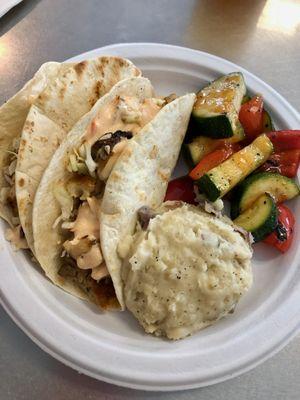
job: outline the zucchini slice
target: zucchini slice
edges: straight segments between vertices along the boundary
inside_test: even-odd
[[[216,149],[223,144],[228,143],[234,143],[244,139],[244,135],[239,137],[237,135],[227,139],[213,139],[209,137],[204,136],[200,136],[196,137],[189,143],[183,144],[183,149],[188,162],[192,164],[193,166],[197,165],[202,158]]]
[[[268,235],[274,231],[277,225],[278,221],[278,213],[277,209],[276,204],[272,196],[267,193],[260,196],[250,207],[236,218],[233,222],[247,231],[251,233],[255,242],[261,241]]]
[[[191,162],[193,166],[197,165],[202,158],[213,151],[220,145],[220,141],[203,136],[199,136],[199,137],[194,138],[194,140],[190,143],[184,145],[184,147],[186,155]]]
[[[264,133],[272,131],[274,131],[274,126],[271,118],[269,113],[265,110],[263,112],[263,131]]]
[[[231,208],[231,215],[232,219],[236,218],[241,213],[242,213],[251,206],[259,196],[266,192],[271,194],[277,204],[293,198],[299,195],[299,186],[291,179],[277,173],[261,172],[262,173],[257,173],[249,177],[236,188],[233,198]]]
[[[240,72],[235,72],[221,77],[197,93],[197,99],[192,114],[192,118],[198,130],[198,134],[214,138],[228,138],[236,135],[240,137],[244,135],[244,132],[238,116],[243,98],[246,92],[246,88],[243,76]]]
[[[242,100],[242,104],[244,104],[251,100],[251,97],[247,94],[245,95],[244,96]]]
[[[235,153],[229,158],[218,166],[209,171],[199,179],[196,183],[201,191],[204,192],[210,201],[214,201],[221,197],[222,197],[247,176],[266,161],[273,152],[273,145],[269,138],[264,134],[256,138],[252,143],[241,150]]]

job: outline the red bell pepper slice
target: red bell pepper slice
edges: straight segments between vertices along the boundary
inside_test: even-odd
[[[268,244],[272,246],[281,252],[284,253],[289,249],[292,243],[294,235],[294,231],[295,219],[293,214],[289,208],[281,204],[278,207],[278,225],[274,232],[272,233],[263,240],[263,242]]]
[[[182,176],[184,177],[177,178],[169,182],[166,194],[164,201],[168,201],[179,200],[183,201],[187,203],[196,205],[197,204],[195,200],[194,185],[193,180],[188,176]]]
[[[239,119],[244,129],[247,139],[252,141],[260,134],[263,132],[263,100],[262,96],[254,96],[252,99],[242,105],[239,112]]]
[[[275,153],[261,166],[260,171],[275,172],[288,177],[292,178],[296,176],[300,162],[300,148],[295,150],[288,150],[277,153]]]
[[[214,151],[205,156],[196,166],[192,171],[190,171],[189,175],[193,180],[197,180],[198,179],[207,172],[220,164],[228,158],[234,153],[234,146],[226,146],[228,147],[221,148]]]
[[[287,150],[295,150],[295,149],[299,150],[300,148],[300,130],[283,130],[279,131],[276,131],[268,132],[267,135],[269,137],[273,144],[275,153],[276,152],[281,152]]]

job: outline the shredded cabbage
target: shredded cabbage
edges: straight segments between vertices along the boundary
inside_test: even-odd
[[[81,200],[85,200],[95,191],[96,187],[96,181],[94,178],[87,176],[82,176],[80,177],[76,176],[76,177],[69,179],[65,186],[67,190],[68,193],[74,198],[78,198]]]
[[[59,183],[54,186],[53,193],[55,198],[58,202],[60,206],[61,210],[61,215],[55,222],[53,227],[58,226],[56,225],[60,222],[58,221],[64,220],[64,221],[69,219],[71,215],[73,207],[73,199],[64,186],[60,183]]]
[[[73,153],[69,156],[69,163],[67,167],[68,171],[78,173],[82,175],[86,175],[89,173],[85,160],[86,153],[85,149],[85,145],[81,145],[78,149],[73,149]]]
[[[97,163],[95,162],[94,161],[91,154],[91,144],[89,144],[85,143],[85,150],[86,154],[85,163],[91,176],[95,177],[95,171],[97,167]]]

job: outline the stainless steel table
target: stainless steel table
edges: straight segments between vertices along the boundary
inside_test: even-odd
[[[41,64],[48,60],[63,60],[79,53],[111,43],[141,41],[170,43],[200,49],[229,59],[252,71],[279,91],[299,110],[300,104],[300,2],[296,0],[240,1],[236,0],[150,0],[25,0],[0,20],[0,103],[17,91],[32,75]],[[0,307],[0,400],[39,399],[47,400],[110,399],[240,399],[284,399],[288,400],[299,399],[300,387],[300,336],[277,355],[251,372],[227,382],[203,389],[176,393],[160,394],[142,392],[125,389],[102,383],[81,375],[57,362],[34,345],[13,323]]]

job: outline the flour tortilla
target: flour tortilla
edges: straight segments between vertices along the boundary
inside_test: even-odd
[[[86,293],[70,279],[64,278],[58,274],[61,264],[62,243],[65,239],[59,225],[53,228],[55,222],[61,213],[61,209],[53,193],[53,189],[58,181],[65,181],[71,176],[66,167],[69,161],[69,156],[73,148],[79,148],[89,130],[90,125],[96,116],[100,115],[111,102],[118,96],[135,96],[140,99],[154,97],[153,88],[149,80],[145,78],[139,77],[124,80],[115,85],[109,93],[102,97],[86,115],[75,125],[68,135],[67,139],[61,144],[51,160],[42,178],[38,189],[35,196],[33,207],[33,231],[35,255],[45,273],[52,282],[70,293],[81,298],[88,300]],[[95,141],[100,138],[95,136]]]
[[[39,108],[33,105],[30,110],[23,128],[22,139],[20,142],[17,165],[15,173],[15,186],[20,222],[28,244],[32,251],[34,250],[33,242],[32,219],[33,200],[41,178],[46,167],[61,142],[66,135],[65,131],[53,121],[44,115]]]
[[[55,62],[49,62],[42,65],[31,80],[15,95],[0,107],[0,165],[1,171],[5,165],[6,166],[8,158],[7,150],[11,150],[13,141],[15,138],[19,138],[31,104],[36,100],[41,92],[45,89],[47,85],[52,83],[57,75],[70,67],[71,64],[62,64]],[[12,225],[10,210],[3,204],[0,203],[0,216]],[[0,175],[0,188],[6,186],[7,184],[2,173]]]
[[[102,253],[113,282],[117,298],[122,308],[124,309],[123,288],[121,276],[122,261],[118,254],[118,244],[128,235],[133,235],[137,217],[137,210],[144,205],[153,208],[160,206],[164,199],[168,182],[176,163],[187,127],[195,99],[195,94],[188,94],[175,100],[163,108],[150,123],[145,126],[128,144],[116,163],[107,181],[101,207],[100,226],[100,233]]]
[[[68,132],[79,119],[91,109],[98,99],[108,92],[116,83],[124,79],[136,76],[140,76],[141,72],[128,60],[118,57],[104,56],[98,58],[87,60],[74,64],[69,68],[41,93],[34,104],[39,107],[46,116],[52,120],[67,132]]]
[[[0,136],[1,150],[10,150],[14,138],[21,136],[16,172],[16,196],[21,224],[30,248],[33,250],[32,223],[32,204],[37,187],[43,173],[56,149],[68,132],[79,119],[90,110],[97,100],[105,94],[118,82],[129,77],[140,75],[140,71],[128,60],[117,57],[101,57],[84,61],[74,64],[65,64],[51,63],[51,79],[47,80],[47,75],[43,74],[39,80],[35,78],[36,85],[30,85],[26,91],[28,99],[23,109],[22,121],[14,127],[3,125],[6,129],[2,131],[1,126],[5,121],[1,119],[2,113],[0,108]],[[0,215],[12,225],[12,217],[11,210],[0,202]],[[7,153],[1,151],[0,167],[4,168],[7,164]],[[10,101],[10,109],[14,110],[17,101],[13,97]],[[1,175],[0,187],[8,186]],[[37,85],[41,80],[43,84]],[[17,99],[24,97],[20,95]],[[30,87],[34,88],[33,92]]]

